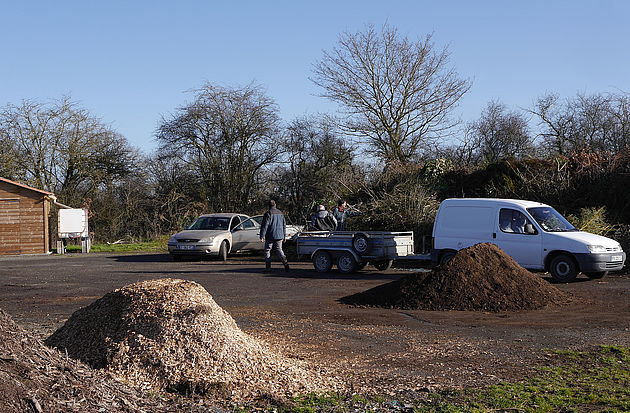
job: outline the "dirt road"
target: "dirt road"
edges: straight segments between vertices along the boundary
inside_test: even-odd
[[[47,337],[75,311],[114,289],[137,281],[167,277],[193,280],[205,287],[219,305],[229,312],[243,330],[265,340],[286,354],[323,366],[351,382],[357,391],[377,390],[382,393],[487,384],[521,377],[532,372],[532,367],[545,364],[548,349],[585,349],[598,344],[630,346],[630,276],[612,274],[601,280],[591,280],[581,277],[575,283],[557,286],[578,298],[569,306],[522,312],[490,313],[454,311],[407,311],[377,308],[355,308],[339,303],[340,298],[402,277],[409,272],[393,270],[382,272],[368,270],[347,276],[335,272],[324,275],[314,272],[309,262],[294,264],[287,274],[277,266],[273,274],[264,274],[258,257],[238,257],[225,263],[213,261],[172,262],[166,254],[129,255],[75,254],[62,256],[0,257],[0,307],[11,315],[17,323],[41,338]]]

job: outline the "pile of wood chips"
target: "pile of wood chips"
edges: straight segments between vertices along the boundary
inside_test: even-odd
[[[363,292],[342,298],[342,302],[353,305],[408,309],[435,310],[466,310],[500,312],[538,309],[550,305],[561,305],[570,302],[573,297],[568,293],[564,292],[517,264],[513,259],[494,244],[481,243],[471,247],[460,250],[448,264],[428,273],[417,273]]]
[[[79,361],[69,359],[62,354],[43,345],[41,341],[28,333],[20,327],[4,312],[0,309],[0,413],[17,412],[44,412],[48,413],[63,412],[164,412],[183,407],[170,401],[157,398],[145,399],[140,392],[114,380],[104,372],[94,370]],[[193,406],[185,411],[197,411]],[[206,407],[205,411],[216,411]]]
[[[141,282],[126,286],[109,293],[89,306],[75,312],[65,324],[46,340],[46,344],[66,351],[70,357],[79,359],[96,368],[104,368],[120,380],[142,389],[154,389],[221,400],[238,401],[265,398],[281,399],[288,396],[310,392],[341,389],[340,384],[324,372],[308,366],[304,362],[284,357],[261,341],[241,331],[231,316],[215,303],[210,294],[196,282],[174,279],[161,279]]]

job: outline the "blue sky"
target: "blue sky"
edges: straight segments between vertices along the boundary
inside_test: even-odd
[[[19,104],[22,99],[45,101],[67,95],[129,139],[130,143],[148,153],[157,147],[152,135],[161,119],[192,98],[191,90],[210,82],[226,86],[240,86],[255,82],[266,88],[268,95],[276,100],[284,121],[306,114],[337,111],[335,105],[317,96],[319,90],[308,79],[323,50],[331,50],[343,31],[357,32],[369,24],[379,27],[386,23],[397,28],[401,34],[416,40],[431,32],[437,47],[449,46],[452,67],[474,84],[454,113],[466,121],[475,120],[490,100],[499,100],[512,109],[530,107],[537,97],[552,91],[567,99],[581,93],[630,92],[630,24],[630,0],[523,1],[322,1],[314,2],[286,1],[56,1],[2,1],[0,28],[0,105]]]

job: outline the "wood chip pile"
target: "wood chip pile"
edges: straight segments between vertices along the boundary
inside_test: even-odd
[[[20,327],[4,312],[0,309],[0,412],[5,413],[43,412],[47,413],[64,412],[158,412],[173,411],[174,404],[169,408],[159,400],[144,400],[138,391],[115,381],[103,372],[93,370],[81,362],[69,359],[60,353],[43,345],[39,339],[35,338]]]
[[[265,343],[242,332],[230,315],[217,305],[208,292],[196,282],[174,279],[161,279],[136,283],[111,292],[89,306],[75,312],[65,324],[46,340],[46,344],[66,350],[70,357],[79,359],[94,367],[106,369],[116,377],[141,389],[153,389],[231,401],[248,400],[264,397],[282,398],[289,395],[340,388],[335,380],[297,360],[287,358],[269,348]]]
[[[342,302],[354,305],[377,306],[392,308],[434,310],[466,310],[500,312],[537,309],[548,305],[563,304],[571,301],[571,296],[523,268],[494,244],[482,243],[459,251],[448,264],[429,273],[420,273],[411,275],[390,283],[356,294],[342,298]]]

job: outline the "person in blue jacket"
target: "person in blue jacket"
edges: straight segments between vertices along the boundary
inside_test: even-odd
[[[281,260],[287,272],[289,269],[288,261],[282,248],[282,244],[286,236],[286,224],[284,216],[280,210],[276,208],[276,202],[273,200],[269,200],[269,210],[264,215],[261,223],[260,238],[261,242],[264,242],[264,246],[265,268],[268,272],[271,268],[271,253],[272,249],[275,250],[277,255]]]

